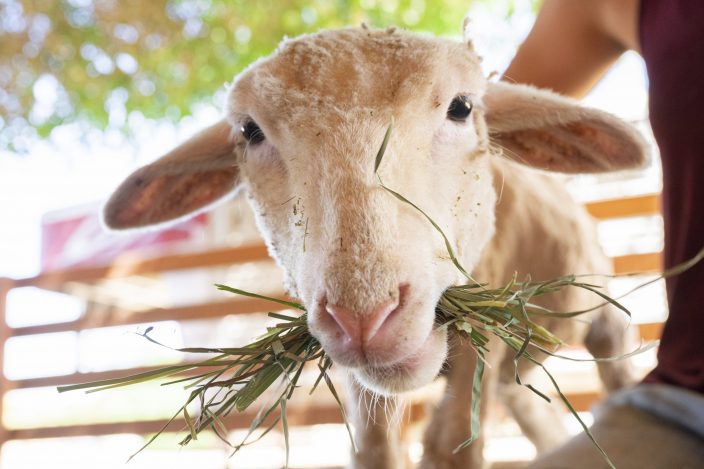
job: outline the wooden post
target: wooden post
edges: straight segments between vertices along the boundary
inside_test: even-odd
[[[11,332],[10,328],[7,323],[6,311],[7,301],[7,296],[9,292],[14,286],[13,280],[6,278],[0,278],[0,451],[2,450],[2,446],[7,439],[7,430],[4,425],[3,418],[3,413],[4,397],[9,387],[9,383],[5,375],[5,366],[4,368],[5,356],[4,352],[6,342],[10,336]]]

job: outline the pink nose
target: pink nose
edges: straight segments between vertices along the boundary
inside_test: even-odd
[[[369,343],[378,334],[393,311],[397,309],[399,305],[399,300],[390,300],[376,306],[372,309],[363,313],[357,313],[341,306],[327,304],[325,308],[326,312],[333,318],[344,334],[346,339],[349,341],[347,345],[354,348],[358,348]]]

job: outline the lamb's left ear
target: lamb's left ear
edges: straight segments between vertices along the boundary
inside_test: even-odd
[[[234,194],[239,186],[239,172],[234,151],[235,145],[231,124],[222,120],[197,134],[151,164],[137,170],[124,181],[115,191],[106,204],[103,210],[103,221],[108,228],[115,230],[145,227],[170,222],[202,210]]]
[[[575,100],[529,86],[498,82],[491,82],[484,98],[488,128],[492,142],[503,147],[505,156],[516,161],[536,168],[567,173],[595,173],[635,168],[645,165],[648,153],[645,141],[635,129],[616,117],[602,111],[581,107]]]

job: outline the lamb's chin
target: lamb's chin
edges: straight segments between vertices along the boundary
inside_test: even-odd
[[[417,389],[430,383],[437,377],[447,356],[447,334],[444,330],[433,330],[425,341],[416,352],[399,362],[392,365],[380,367],[363,367],[352,370],[353,375],[362,386],[376,393],[384,395],[396,394]]]

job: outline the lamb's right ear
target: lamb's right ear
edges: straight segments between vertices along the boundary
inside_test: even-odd
[[[235,143],[230,124],[223,120],[200,132],[153,163],[139,169],[127,178],[114,192],[103,209],[103,218],[105,225],[109,228],[117,230],[150,226],[174,220],[196,212],[234,193],[239,185],[239,172],[234,151]]]
[[[647,161],[647,145],[638,132],[628,124],[605,112],[580,106],[578,102],[546,90],[524,85],[497,82],[489,84],[484,100],[486,120],[492,142],[503,147],[505,156],[527,165],[545,170],[569,173],[594,173],[642,167]]]

